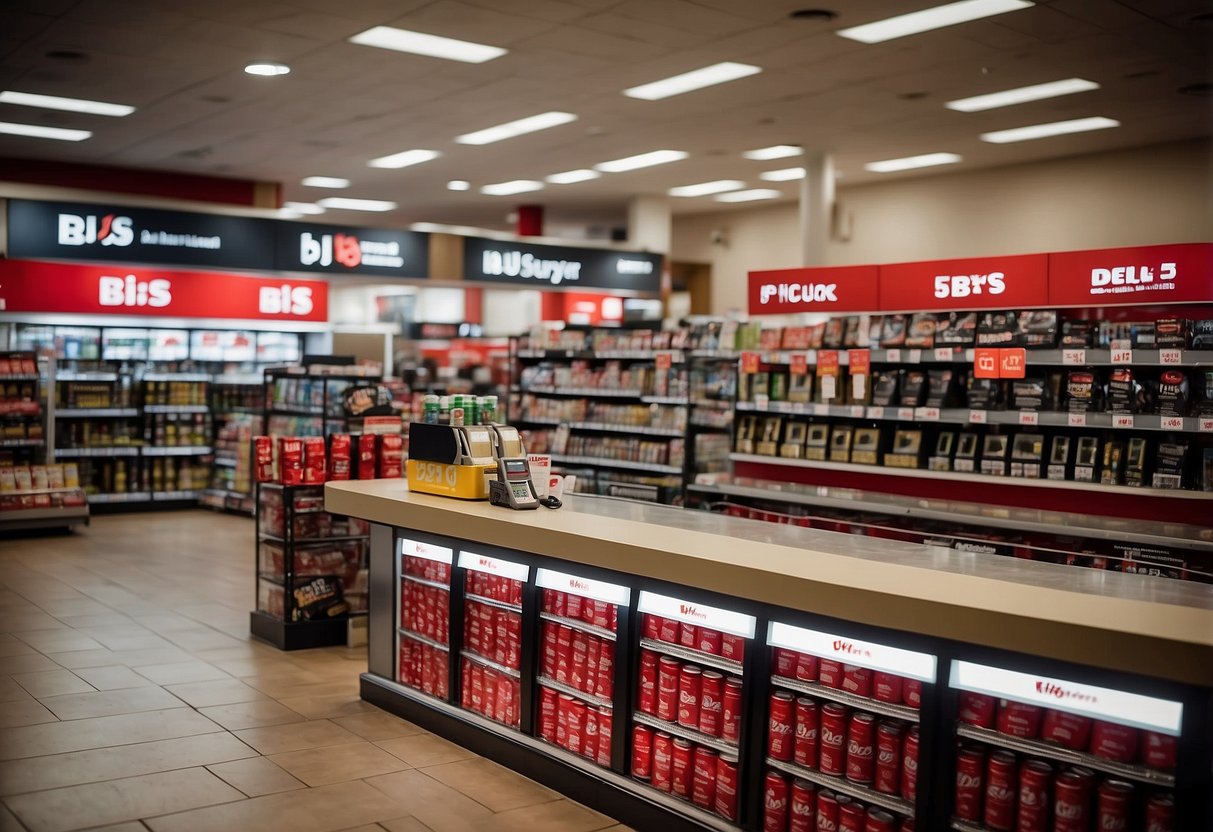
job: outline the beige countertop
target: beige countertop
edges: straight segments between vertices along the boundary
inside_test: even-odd
[[[1068,567],[761,522],[609,498],[572,496],[560,510],[514,511],[474,502],[410,493],[402,480],[330,482],[326,487],[327,510],[393,526],[506,547],[837,618],[1213,687],[1213,585]]]

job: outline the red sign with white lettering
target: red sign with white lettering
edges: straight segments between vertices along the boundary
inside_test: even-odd
[[[879,309],[886,312],[903,311],[1009,309],[1042,307],[1048,304],[1048,256],[1044,254],[930,261],[879,266]]]
[[[1024,378],[1026,373],[1026,350],[1022,348],[1001,348],[999,352],[999,378],[1008,379]]]
[[[16,260],[0,260],[0,311],[151,316],[321,322],[327,321],[327,283],[289,278],[252,277],[233,274],[168,270],[155,268],[51,263]]]
[[[1054,306],[1127,305],[1197,302],[1213,302],[1213,243],[1196,243],[1056,253],[1049,255],[1049,303]]]
[[[974,353],[974,377],[980,379],[999,379],[1000,352],[997,348],[977,347]]]
[[[841,266],[786,269],[748,272],[748,310],[750,315],[813,312],[831,313],[840,312],[869,312],[878,310],[878,279],[879,271],[877,266]]]

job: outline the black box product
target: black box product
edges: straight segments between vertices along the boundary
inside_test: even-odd
[[[929,349],[935,346],[936,315],[934,313],[920,312],[912,316],[904,342],[906,347],[913,348]]]
[[[1052,409],[1045,380],[1040,378],[1014,379],[1011,383],[1012,408],[1019,410],[1042,411]]]
[[[881,342],[883,322],[883,316],[877,315],[870,315],[868,323],[868,336],[867,338],[869,347],[879,347]]]
[[[844,317],[844,328],[842,346],[845,348],[857,348],[861,346],[860,321],[860,317],[856,315]]]
[[[1156,327],[1155,322],[1140,322],[1132,325],[1131,336],[1131,343],[1134,348],[1151,349],[1157,347],[1156,334]]]
[[[1145,485],[1145,474],[1147,462],[1146,448],[1147,444],[1145,437],[1131,437],[1128,441],[1125,453],[1124,472],[1124,485],[1139,487]]]
[[[1008,472],[1008,463],[1009,445],[1007,436],[999,434],[987,434],[984,438],[982,448],[981,473],[996,476],[1006,476]]]
[[[1077,441],[1077,449],[1075,455],[1073,479],[1077,481],[1094,482],[1098,464],[1099,438],[1094,436],[1080,436]]]
[[[1189,401],[1189,382],[1186,373],[1180,370],[1167,369],[1161,372],[1157,383],[1156,396],[1158,414],[1164,416],[1183,416],[1187,414]]]
[[[981,314],[976,331],[976,346],[1013,346],[1018,338],[1018,326],[1016,313],[1012,311],[1006,312],[986,312]]]
[[[1002,405],[1002,386],[999,380],[979,378],[970,375],[968,382],[967,399],[967,407],[974,409],[985,409],[989,410],[1000,409]]]
[[[1011,476],[1020,476],[1025,478],[1040,479],[1043,473],[1044,463],[1044,439],[1043,435],[1032,433],[1019,433],[1014,436],[1011,445]]]
[[[1152,481],[1153,487],[1168,489],[1179,489],[1183,487],[1183,477],[1188,449],[1188,443],[1172,442],[1164,442],[1159,444],[1155,460],[1155,470]]]
[[[791,421],[785,426],[784,439],[779,451],[780,457],[800,459],[803,455],[807,428],[806,423]]]
[[[830,429],[829,425],[824,423],[814,423],[809,425],[805,443],[805,458],[812,460],[826,460],[828,456]]]
[[[964,348],[973,346],[975,342],[978,319],[978,312],[951,312],[938,315],[934,336],[935,345],[940,347],[947,346]]]
[[[812,397],[813,383],[814,376],[810,371],[803,374],[791,374],[789,378],[789,382],[787,394],[787,400],[791,402],[802,403],[806,403],[810,402]]]
[[[1088,320],[1068,320],[1061,323],[1060,346],[1064,348],[1086,348],[1094,345],[1097,326],[1095,322]]]
[[[923,431],[918,429],[899,429],[895,431],[892,448],[884,457],[884,465],[889,467],[908,468],[920,468],[920,459],[923,446]]]
[[[1161,349],[1166,348],[1186,348],[1190,342],[1191,332],[1191,321],[1177,318],[1159,319],[1155,324],[1155,336],[1156,346]]]
[[[928,389],[925,404],[928,407],[946,408],[955,406],[957,398],[957,388],[956,373],[951,369],[933,369],[928,372]]]
[[[1070,437],[1065,435],[1058,435],[1053,437],[1048,460],[1047,475],[1050,480],[1062,480],[1069,479],[1072,443]]]
[[[761,397],[769,395],[770,379],[770,372],[759,372],[752,374],[751,380],[751,401],[759,401]]]
[[[1107,407],[1110,412],[1116,414],[1127,414],[1137,412],[1141,386],[1134,377],[1133,371],[1128,368],[1114,368],[1110,374],[1106,394]]]
[[[1213,416],[1213,370],[1202,370],[1194,380],[1195,394],[1199,394],[1198,414],[1202,416]]]
[[[1020,312],[1017,317],[1017,329],[1016,345],[1028,348],[1056,348],[1058,336],[1058,313],[1054,311]]]
[[[830,461],[837,462],[849,462],[852,442],[852,428],[848,426],[837,426],[833,429],[830,441]]]
[[[1202,459],[1200,479],[1201,483],[1201,490],[1207,492],[1213,492],[1213,447],[1207,447],[1202,450]]]
[[[879,464],[880,429],[876,428],[857,428],[854,433],[851,457],[852,463],[875,465]]]
[[[902,407],[916,407],[921,405],[927,393],[927,376],[923,371],[915,370],[907,370],[904,374],[899,402]]]
[[[744,415],[738,419],[735,443],[735,449],[736,453],[753,454],[755,450],[755,443],[756,417],[752,415]]]
[[[843,340],[845,333],[845,319],[838,317],[833,317],[826,323],[822,341],[822,346],[827,349],[840,349],[843,344]]]
[[[953,461],[953,469],[958,472],[975,472],[979,458],[979,435],[975,432],[965,430],[960,433],[957,442],[956,451]]]
[[[1213,349],[1213,319],[1205,319],[1192,322],[1191,348],[1204,350]]]
[[[901,374],[895,370],[875,371],[873,378],[871,404],[875,406],[888,407],[894,405],[898,398]]]
[[[759,455],[776,456],[778,452],[778,445],[782,429],[782,418],[777,416],[771,416],[760,419],[755,440],[755,452]]]
[[[934,451],[928,461],[929,470],[946,471],[952,470],[952,457],[955,449],[957,434],[955,430],[946,429],[940,431],[937,436]]]
[[[1117,485],[1123,483],[1124,447],[1124,441],[1117,439],[1110,439],[1105,442],[1103,449],[1100,479],[1100,484]]]
[[[1102,387],[1098,384],[1094,372],[1089,369],[1070,371],[1067,376],[1065,392],[1066,409],[1070,412],[1091,412],[1100,410],[1102,402]]]
[[[880,341],[880,346],[884,348],[898,348],[904,346],[907,332],[907,316],[902,314],[884,316]]]

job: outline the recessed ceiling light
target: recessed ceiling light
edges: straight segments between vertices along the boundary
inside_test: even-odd
[[[799,9],[792,11],[789,15],[790,18],[798,20],[827,21],[835,19],[838,15],[835,11],[823,9]]]
[[[43,138],[67,141],[81,141],[92,137],[91,131],[15,123],[0,122],[0,134],[39,138]]]
[[[722,194],[715,197],[716,201],[723,202],[744,202],[777,198],[783,195],[780,191],[772,189],[753,189]]]
[[[894,172],[918,168],[957,163],[962,161],[962,157],[953,153],[939,152],[928,154],[873,162],[865,165],[866,170],[879,173]]]
[[[762,72],[762,68],[752,65],[730,62],[723,62],[625,90],[623,94],[629,97],[647,100],[658,100],[753,75]]]
[[[599,171],[610,173],[621,172],[678,161],[687,158],[688,153],[682,151],[668,150],[658,150],[651,152],[601,163],[594,166]]]
[[[108,116],[120,117],[128,115],[136,110],[132,106],[96,101],[35,94],[7,90],[0,93],[0,104],[8,104]]]
[[[247,65],[244,70],[248,74],[268,77],[285,75],[290,73],[290,67],[284,64],[275,62],[254,62]]]
[[[1029,0],[962,0],[956,2],[901,15],[870,23],[836,31],[839,36],[868,44],[878,43],[991,16],[1030,7],[1035,4]]]
[[[468,191],[470,188],[470,183],[465,180],[452,180],[447,182],[447,189],[453,191]]]
[[[338,197],[328,197],[319,200],[317,204],[325,208],[377,212],[391,211],[397,209],[397,204],[391,201]]]
[[[309,176],[300,181],[303,186],[334,189],[344,189],[350,186],[350,180],[343,178],[323,176]]]
[[[980,137],[983,141],[1000,144],[1031,140],[1061,135],[1118,127],[1121,122],[1107,117],[1092,117],[1086,118],[1034,125],[993,132],[983,133]]]
[[[801,167],[788,168],[766,171],[759,174],[760,178],[767,181],[787,181],[801,179],[805,177],[805,168]]]
[[[788,145],[776,145],[768,147],[751,150],[743,152],[742,156],[747,159],[761,161],[765,161],[800,155],[804,151],[800,146]]]
[[[590,169],[578,169],[554,174],[545,177],[546,181],[553,184],[572,184],[590,180],[600,178],[601,174],[597,171]]]
[[[577,116],[571,113],[555,111],[545,113],[517,120],[456,137],[455,141],[460,144],[483,145],[566,124],[576,120]]]
[[[502,196],[541,190],[544,186],[542,182],[531,180],[512,180],[510,181],[486,185],[480,188],[481,194]]]
[[[1098,89],[1100,85],[1094,82],[1077,77],[1063,80],[1039,84],[947,102],[944,106],[950,109],[963,112],[975,112]]]
[[[745,187],[745,183],[737,180],[717,180],[697,184],[675,187],[668,190],[669,195],[675,197],[695,197],[737,190]]]
[[[283,209],[295,212],[301,215],[316,215],[325,213],[325,208],[315,203],[309,203],[288,201],[283,203]]]
[[[350,37],[351,43],[376,47],[425,56],[469,63],[482,63],[507,54],[507,49],[386,26],[377,26]]]
[[[426,162],[436,158],[441,154],[437,151],[422,149],[414,149],[373,159],[367,162],[369,167],[388,169],[398,169]]]

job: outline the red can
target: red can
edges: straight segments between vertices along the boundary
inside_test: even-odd
[[[716,794],[714,806],[716,813],[728,820],[737,820],[738,761],[735,753],[720,754],[717,763],[717,773]]]
[[[802,681],[807,681],[814,682],[818,680],[818,657],[809,653],[798,653],[796,657],[795,668],[795,678]]]
[[[860,712],[850,716],[847,735],[846,778],[856,783],[869,784],[873,781],[875,754],[875,718],[872,714]]]
[[[868,697],[872,696],[872,681],[873,673],[870,669],[852,665],[844,665],[842,689],[859,696]]]
[[[673,740],[668,733],[658,731],[654,735],[651,773],[653,786],[668,793],[671,789],[672,777]]]
[[[1136,756],[1138,741],[1136,729],[1114,723],[1096,720],[1092,726],[1091,752],[1098,756],[1121,762],[1132,762]]]
[[[817,832],[837,832],[839,819],[840,807],[838,796],[831,792],[822,789],[817,796],[817,823],[816,828]]]
[[[885,721],[879,724],[877,731],[877,750],[874,780],[874,788],[879,792],[892,795],[898,793],[900,783],[902,734],[901,723]]]
[[[1053,832],[1087,832],[1089,825],[1089,787],[1084,777],[1072,771],[1059,773],[1055,780],[1054,817]]]
[[[1043,710],[1039,707],[1009,700],[1000,700],[997,720],[997,729],[999,733],[1022,738],[1035,738],[1039,736]]]
[[[902,798],[907,801],[913,803],[915,799],[916,791],[919,744],[919,729],[917,725],[912,725],[906,734],[902,751],[902,772],[900,792]]]
[[[1142,731],[1141,736],[1143,751],[1143,762],[1148,766],[1159,769],[1168,770],[1174,769],[1176,765],[1177,741],[1175,737],[1151,731]]]
[[[566,625],[559,625],[557,632],[555,680],[564,684],[568,684],[573,660],[572,653],[573,629]]]
[[[721,738],[729,742],[737,743],[740,737],[741,693],[742,679],[735,677],[728,677],[725,681],[724,693],[722,705],[722,717]]]
[[[794,736],[794,703],[792,694],[784,691],[776,691],[771,694],[769,710],[768,745],[768,755],[775,759],[786,761],[792,759]]]
[[[694,665],[687,664],[681,667],[679,676],[677,722],[686,727],[698,729],[701,690],[702,682],[702,672],[700,668]]]
[[[554,742],[556,737],[558,695],[555,691],[540,685],[540,716],[539,733],[542,738],[549,742]]]
[[[1078,751],[1085,751],[1089,745],[1092,723],[1092,719],[1061,711],[1049,709],[1044,714],[1041,730],[1041,739],[1059,744],[1067,748]]]
[[[903,704],[916,709],[920,708],[921,702],[922,682],[916,679],[904,678],[902,684]]]
[[[811,783],[801,779],[794,779],[790,791],[788,832],[815,832],[816,826],[816,787]]]
[[[598,749],[596,753],[596,760],[599,765],[610,767],[612,752],[612,722],[614,714],[612,709],[604,707],[598,709],[598,730],[599,738]]]
[[[896,832],[896,822],[893,815],[876,807],[870,807],[867,811],[864,832]]]
[[[743,637],[727,633],[722,633],[721,648],[720,653],[722,657],[731,659],[739,662],[743,660],[745,640]]]
[[[959,697],[960,702],[959,706],[958,717],[961,722],[983,728],[992,728],[994,724],[996,707],[997,703],[994,697],[962,690]]]
[[[582,608],[585,601],[582,596],[570,593],[565,593],[565,611],[564,615],[573,619],[580,619],[582,616]]]
[[[675,738],[673,742],[671,773],[671,790],[673,794],[689,800],[691,796],[691,791],[693,760],[693,748],[691,742],[682,738]]]
[[[792,650],[778,647],[774,648],[773,663],[776,675],[786,678],[794,678],[797,660],[800,654]]]
[[[796,699],[795,712],[795,737],[793,745],[793,760],[799,765],[814,769],[817,765],[819,754],[819,707],[815,700],[805,697]]]
[[[587,675],[588,657],[588,639],[585,633],[576,630],[572,638],[572,660],[567,684],[580,691],[585,691],[585,684]]]
[[[633,727],[632,748],[632,763],[631,768],[633,777],[642,780],[648,780],[652,777],[653,761],[653,730],[645,725],[637,724]]]
[[[866,807],[860,803],[853,800],[845,803],[840,802],[839,819],[839,832],[863,832],[866,825]]]
[[[1124,832],[1129,829],[1130,806],[1133,795],[1133,788],[1131,784],[1118,780],[1104,780],[1098,790],[1096,816],[1096,828],[1102,832]]]
[[[954,814],[957,818],[979,824],[982,818],[983,777],[986,764],[985,755],[980,749],[967,747],[959,750],[956,763],[956,779],[954,805]]]
[[[764,781],[763,824],[763,832],[785,832],[788,824],[788,814],[789,788],[786,779],[775,771],[768,771]]]
[[[842,663],[824,658],[819,660],[818,667],[818,679],[823,686],[839,689],[843,687],[844,672]]]
[[[593,636],[588,636],[586,642],[587,649],[585,674],[581,685],[578,689],[591,694],[595,692],[598,674],[598,670],[603,644],[601,640]]]
[[[675,644],[679,644],[681,629],[680,624],[677,620],[665,618],[658,618],[659,628],[658,639],[664,642]]]
[[[701,692],[699,712],[699,731],[717,738],[721,733],[723,713],[724,678],[722,674],[714,671],[703,671],[701,679]]]
[[[596,695],[608,699],[613,697],[613,681],[614,683],[612,645],[608,643],[603,643],[599,655],[594,691]]]
[[[647,639],[660,640],[663,620],[660,616],[649,614],[644,614],[642,624],[642,636]]]
[[[1007,832],[1013,829],[1015,822],[1016,792],[1016,760],[1013,754],[997,751],[990,755],[986,768],[984,824],[987,829]]]
[[[586,707],[582,746],[579,752],[592,761],[596,760],[598,753],[600,740],[599,735],[599,713],[596,707]]]
[[[1050,816],[1050,806],[1049,797],[1053,771],[1051,765],[1039,760],[1027,760],[1020,766],[1017,832],[1046,832]]]
[[[900,704],[902,700],[902,676],[890,673],[878,671],[873,673],[872,685],[874,698],[879,701],[889,703]]]
[[[722,649],[723,635],[720,631],[703,627],[698,628],[696,648],[701,651],[715,655],[719,655]]]
[[[649,650],[640,650],[640,661],[639,684],[637,700],[637,707],[641,712],[656,715],[658,667],[658,655]]]
[[[586,737],[587,705],[579,700],[574,699],[567,704],[568,713],[567,742],[566,748],[576,754],[582,753]]]
[[[820,746],[819,767],[823,773],[839,776],[844,775],[846,768],[846,751],[847,709],[841,705],[832,703],[822,706],[821,710],[819,742]]]
[[[680,625],[679,642],[681,646],[692,649],[696,648],[698,641],[698,626],[683,622]]]
[[[716,752],[704,746],[696,746],[694,751],[691,799],[694,804],[709,810],[713,808],[715,801],[715,794],[717,783],[717,756]]]
[[[680,666],[678,660],[668,656],[661,656],[659,661],[656,716],[661,719],[672,722],[676,720],[678,713]]]
[[[914,817],[904,817],[901,822],[900,828],[899,832],[914,832],[915,828]]]
[[[1174,802],[1170,794],[1160,793],[1150,797],[1146,807],[1146,832],[1172,832],[1174,824]]]

